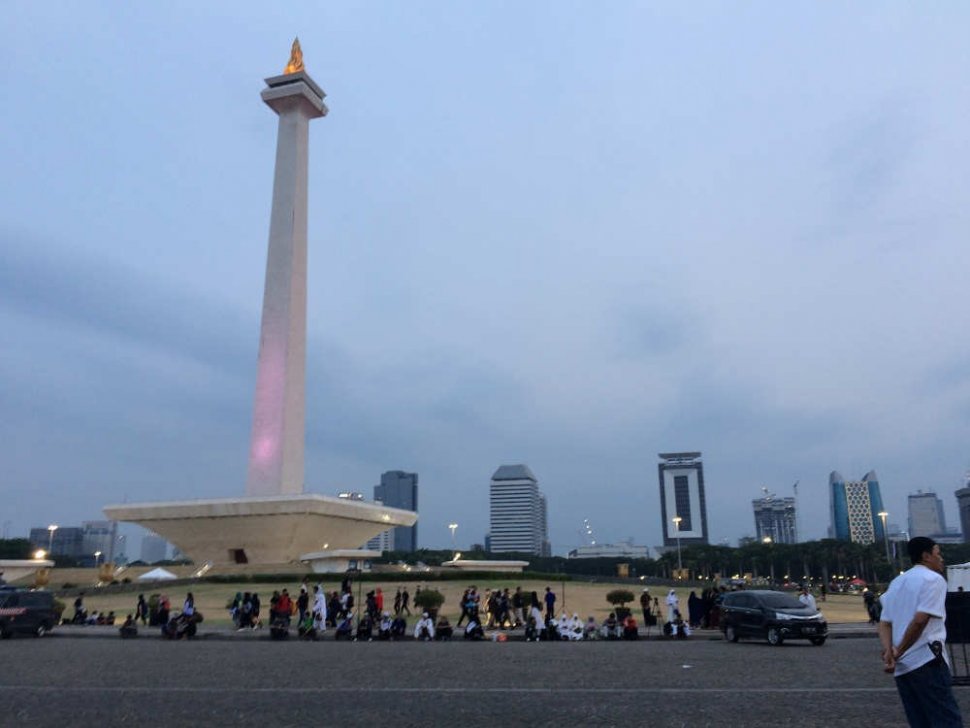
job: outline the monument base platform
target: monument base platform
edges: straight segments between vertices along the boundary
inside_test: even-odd
[[[2,575],[3,580],[9,583],[15,582],[30,576],[43,569],[49,569],[54,566],[54,562],[50,560],[38,559],[32,559],[28,560],[0,560],[0,575]]]
[[[507,560],[472,560],[461,559],[444,562],[440,565],[443,568],[472,572],[522,573],[529,562],[525,561]]]
[[[352,569],[356,569],[366,572],[371,571],[371,561],[381,557],[381,551],[362,549],[336,549],[305,554],[299,558],[301,562],[308,565],[313,573],[342,573]]]
[[[108,519],[139,524],[169,541],[197,565],[208,564],[214,567],[248,564],[299,564],[304,554],[343,549],[357,549],[371,538],[394,526],[412,526],[417,521],[417,513],[376,504],[313,494],[116,505],[106,506],[103,510]]]

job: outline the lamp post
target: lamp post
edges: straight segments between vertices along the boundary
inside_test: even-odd
[[[773,584],[775,580],[773,557],[771,550],[771,545],[773,542],[771,536],[766,536],[761,540],[768,548],[768,553],[770,569],[770,575],[771,583]]]
[[[892,565],[889,548],[888,539],[887,522],[888,512],[884,511],[880,511],[878,514],[882,521],[884,540],[887,562]]]
[[[96,560],[95,565],[96,570],[99,566],[100,558],[103,552],[99,551],[95,551],[94,554]]]
[[[48,553],[51,554],[52,552],[52,548],[54,533],[59,527],[57,524],[51,524],[46,528],[49,532],[49,540]]]
[[[676,516],[671,519],[675,526],[677,543],[678,565],[678,580],[680,576],[682,569],[681,551],[680,534],[680,524],[682,520],[681,516]]]
[[[453,546],[453,555],[457,549],[456,544],[456,540],[455,536],[458,525],[457,523],[451,523],[447,526],[450,529]]]

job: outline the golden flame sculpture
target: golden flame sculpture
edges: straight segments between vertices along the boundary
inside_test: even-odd
[[[298,37],[294,39],[292,46],[290,58],[284,70],[284,74],[290,74],[299,72],[304,70],[303,56]]]

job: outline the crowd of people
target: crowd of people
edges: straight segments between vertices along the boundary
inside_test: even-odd
[[[486,630],[495,632],[498,640],[508,631],[523,630],[526,641],[637,640],[643,625],[648,637],[652,628],[659,625],[662,636],[685,639],[696,629],[718,629],[720,620],[719,598],[725,587],[704,589],[699,596],[691,590],[684,611],[675,589],[669,589],[664,605],[645,588],[639,598],[643,622],[622,606],[600,621],[592,616],[582,619],[579,614],[556,609],[558,595],[548,586],[543,593],[522,591],[522,587],[480,590],[474,585],[465,588],[458,602],[459,617],[454,624],[436,609],[422,610],[410,631],[407,617],[412,617],[411,605],[420,602],[421,586],[416,587],[413,603],[408,586],[398,587],[390,605],[386,605],[382,587],[367,591],[361,605],[357,605],[349,576],[344,578],[339,589],[327,593],[321,584],[312,585],[305,578],[292,596],[287,588],[273,591],[268,603],[268,614],[263,614],[264,604],[258,592],[238,592],[226,605],[236,631],[262,629],[265,617],[273,638],[286,638],[295,624],[297,637],[315,641],[331,629],[335,640],[448,640],[457,635],[469,640],[485,640]],[[176,638],[193,636],[202,617],[195,608],[193,594],[188,593],[180,611],[172,611],[168,596],[155,594],[148,601],[140,594],[134,611],[122,625],[123,637],[135,636],[139,623],[160,626],[164,636]],[[114,614],[89,616],[83,609],[83,593],[75,602],[75,623],[114,624]]]

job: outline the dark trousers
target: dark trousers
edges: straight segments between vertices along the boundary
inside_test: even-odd
[[[895,679],[909,725],[918,728],[935,728],[962,727],[963,723],[959,707],[955,700],[951,687],[951,675],[948,667],[942,659],[937,659]]]

